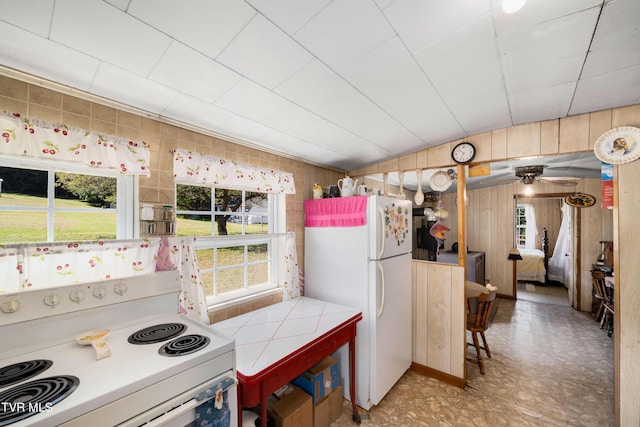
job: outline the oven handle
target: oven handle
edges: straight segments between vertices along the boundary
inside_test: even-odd
[[[224,384],[222,391],[227,391],[236,387],[237,381],[236,377],[227,376],[223,378],[218,377],[208,381],[169,400],[158,406],[153,410],[145,412],[118,425],[118,427],[130,427],[143,425],[147,427],[163,426],[168,425],[177,418],[183,416],[202,404],[216,397],[214,392],[205,398],[198,400],[208,389],[216,389],[219,384]],[[158,416],[149,413],[151,412],[162,414]],[[236,410],[232,407],[231,410]]]

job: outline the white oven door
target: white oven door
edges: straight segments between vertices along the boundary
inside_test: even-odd
[[[118,425],[118,427],[132,427],[136,426],[155,427],[161,426],[166,427],[175,427],[196,426],[196,418],[197,408],[212,403],[216,398],[218,389],[222,400],[223,409],[219,412],[224,418],[229,420],[229,426],[238,426],[237,380],[233,377],[228,375],[223,375],[202,384],[196,388],[185,392],[155,407],[150,409],[131,419]],[[221,423],[215,425],[227,425]]]

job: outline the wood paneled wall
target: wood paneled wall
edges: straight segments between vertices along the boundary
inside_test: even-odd
[[[413,362],[445,376],[460,379],[463,385],[466,379],[465,362],[466,341],[464,269],[455,265],[413,260],[412,264],[413,274],[413,305],[412,309],[413,319]]]

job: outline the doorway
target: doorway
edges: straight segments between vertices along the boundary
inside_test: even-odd
[[[580,247],[580,216],[575,209],[564,204],[564,198],[571,193],[545,193],[532,195],[514,194],[514,246],[518,248],[523,259],[517,266],[517,276],[514,280],[513,289],[514,298],[539,303],[570,306],[580,310],[579,280],[580,276],[580,263],[575,248]]]

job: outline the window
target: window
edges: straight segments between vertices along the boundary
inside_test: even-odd
[[[197,236],[196,245],[196,252],[202,280],[209,305],[223,302],[275,288],[276,284],[275,262],[277,249],[277,208],[282,197],[278,194],[189,185],[176,184],[177,216],[176,232],[178,236]]]
[[[515,230],[516,246],[519,248],[524,248],[526,241],[526,220],[525,209],[524,205],[518,205],[516,209],[515,220]]]
[[[532,205],[528,204],[518,204],[515,213],[515,239],[517,248],[521,248],[532,249],[536,248],[536,239],[538,232],[536,222],[535,211]]]
[[[133,203],[129,203],[130,208],[126,208],[125,198],[126,194],[133,194],[134,178],[103,170],[98,174],[92,168],[76,167],[61,167],[48,162],[31,161],[27,162],[3,158],[0,162],[0,243],[14,243],[98,240],[132,238],[133,227],[126,225],[127,218],[132,216]]]

